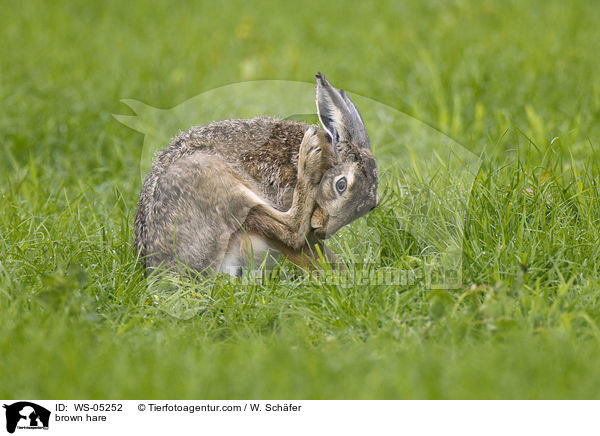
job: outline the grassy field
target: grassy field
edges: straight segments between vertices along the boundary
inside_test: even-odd
[[[309,2],[302,5],[270,2],[202,3],[117,2],[0,1],[0,327],[0,397],[5,398],[449,398],[600,398],[600,189],[598,164],[600,129],[600,9],[593,1]],[[193,299],[183,291],[170,296],[152,291],[135,262],[132,227],[140,186],[140,162],[144,136],[118,122],[111,114],[133,114],[120,100],[129,97],[159,108],[170,108],[211,89],[241,81],[274,79],[311,82],[316,71],[323,71],[334,84],[402,111],[483,159],[468,194],[462,223],[462,287],[451,290],[431,290],[423,282],[395,285],[324,284],[284,265],[282,274],[255,285],[242,286],[217,278],[198,284]],[[441,204],[452,203],[443,164],[405,165],[400,145],[420,137],[399,129],[397,137],[372,143],[382,168],[381,206],[337,235],[331,245],[349,265],[366,259],[376,267],[409,265],[421,247],[403,231],[411,210],[433,198]],[[400,185],[413,194],[407,202]]]

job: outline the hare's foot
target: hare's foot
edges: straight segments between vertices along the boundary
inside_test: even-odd
[[[346,269],[344,265],[337,257],[329,247],[327,247],[323,241],[319,241],[307,242],[298,248],[292,249],[288,246],[284,246],[278,243],[278,241],[273,241],[273,245],[293,263],[303,268],[311,269],[319,269],[323,266],[323,262],[330,268],[338,270],[345,271]]]
[[[324,133],[311,125],[306,131],[300,146],[298,162],[298,182],[310,185],[318,185],[324,173],[331,164],[331,154],[330,145]]]
[[[265,204],[258,204],[251,209],[245,223],[247,231],[253,231],[265,237],[279,242],[291,249],[297,250],[306,243],[306,237],[310,229],[312,213],[316,206],[315,199],[320,181],[327,168],[331,165],[332,155],[331,146],[324,132],[313,127],[309,127],[306,131],[300,146],[298,164],[298,179],[294,190],[292,204],[289,210],[285,212],[280,212]]]

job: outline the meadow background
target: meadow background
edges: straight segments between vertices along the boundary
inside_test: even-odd
[[[0,1],[0,27],[0,398],[597,398],[600,394],[600,320],[598,139],[600,132],[600,8],[592,1],[526,1],[302,2],[177,2]],[[140,186],[139,167],[143,135],[119,123],[111,115],[129,111],[119,100],[130,97],[164,109],[216,87],[247,80],[276,79],[312,82],[315,71],[323,71],[334,84],[403,111],[441,131],[484,159],[471,193],[463,247],[463,288],[450,291],[431,291],[422,286],[322,286],[318,281],[277,279],[242,289],[225,280],[210,280],[202,285],[203,308],[190,317],[177,317],[157,304],[134,260],[132,226]],[[334,240],[334,247],[347,261],[366,256],[385,266],[411,261],[416,246],[403,236],[395,212],[403,207],[401,195],[390,186],[380,207],[342,232],[342,236],[375,231],[383,242],[376,252]],[[435,178],[418,182],[443,196]],[[403,176],[418,179],[408,167]]]

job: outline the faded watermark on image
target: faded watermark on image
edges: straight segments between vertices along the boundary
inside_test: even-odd
[[[343,228],[325,242],[346,266],[342,270],[331,267],[314,269],[304,272],[319,283],[349,286],[423,286],[430,289],[452,289],[461,287],[465,220],[468,210],[471,189],[480,167],[481,159],[451,138],[417,118],[378,101],[347,91],[360,113],[368,130],[371,146],[379,171],[379,205],[375,211]],[[319,125],[315,104],[313,83],[276,80],[265,80],[232,84],[207,91],[169,109],[159,109],[132,99],[122,100],[136,115],[114,115],[121,123],[144,134],[139,170],[142,181],[150,170],[156,154],[167,146],[174,137],[194,126],[202,126],[218,120],[243,119],[265,116]],[[237,286],[257,285],[268,272],[259,267],[255,270],[231,271],[230,276]],[[401,251],[407,255],[408,260],[394,258]],[[261,265],[261,258],[255,258],[256,265]],[[234,217],[242,223],[245,217]]]

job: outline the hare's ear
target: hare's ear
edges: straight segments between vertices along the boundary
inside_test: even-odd
[[[323,127],[327,132],[331,138],[333,144],[342,141],[352,142],[360,147],[370,148],[369,139],[364,122],[356,107],[343,90],[338,91],[332,86],[320,72],[316,76],[316,103],[318,116]]]

